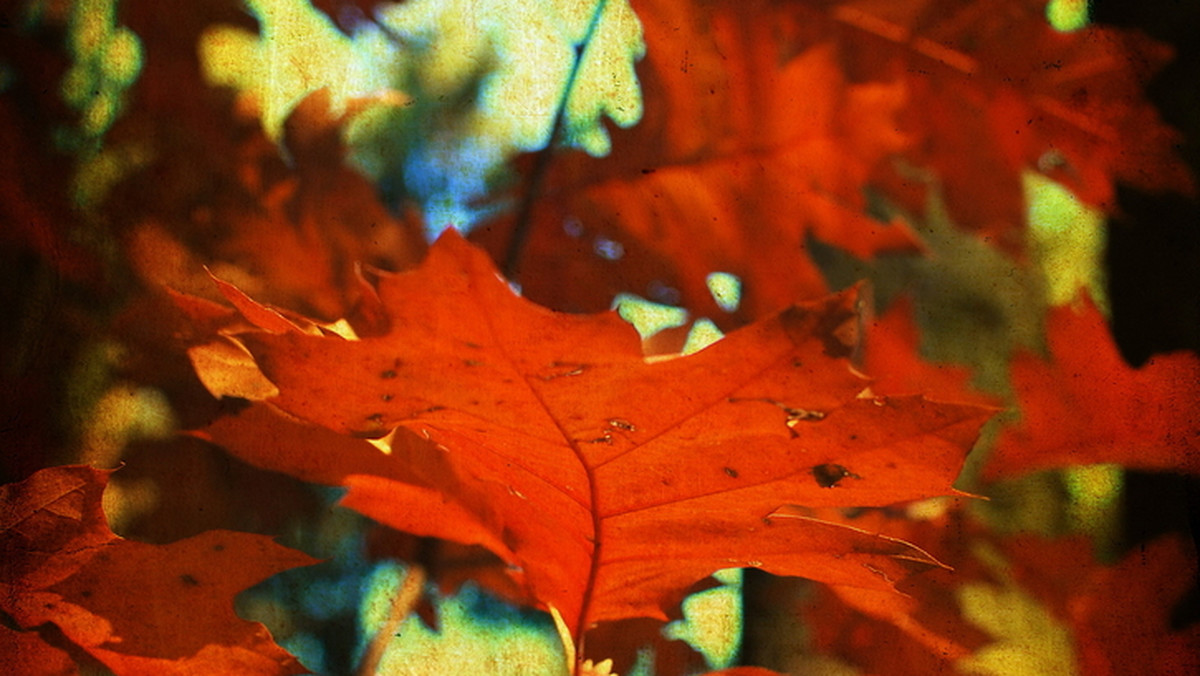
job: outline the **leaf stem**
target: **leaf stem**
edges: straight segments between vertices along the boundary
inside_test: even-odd
[[[549,139],[545,147],[537,153],[529,182],[519,204],[512,233],[503,264],[503,272],[509,280],[515,282],[519,274],[521,257],[532,227],[532,214],[536,198],[547,173],[557,145],[563,136],[568,102],[576,84],[587,48],[596,32],[608,0],[598,0],[584,37],[575,47],[575,56],[562,94],[558,103]]]

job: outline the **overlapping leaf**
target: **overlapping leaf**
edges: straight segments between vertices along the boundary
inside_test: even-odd
[[[1116,180],[1154,191],[1194,189],[1194,181],[1175,150],[1179,135],[1164,124],[1141,90],[1151,74],[1171,57],[1168,49],[1141,36],[1098,25],[1069,33],[1056,32],[1045,19],[1046,0],[922,0],[913,2],[855,0],[825,3],[829,18],[841,26],[842,56],[850,81],[900,76],[908,96],[899,127],[912,140],[904,155],[909,164],[932,170],[956,222],[1005,246],[1020,247],[1019,226],[1025,221],[1020,172],[1036,169],[1066,184],[1088,203],[1110,207]],[[921,183],[910,174],[891,172],[875,176],[886,186],[886,193],[919,209],[922,203],[902,199]]]
[[[648,52],[638,71],[645,97],[645,115],[637,127],[614,134],[613,153],[599,161],[577,154],[556,159],[544,189],[538,193],[520,281],[529,298],[558,309],[594,311],[607,308],[615,292],[626,291],[679,304],[718,318],[727,316],[715,306],[704,284],[706,274],[717,270],[736,274],[746,282],[740,319],[761,317],[798,300],[825,293],[825,284],[805,249],[808,234],[866,256],[882,250],[915,250],[915,236],[900,224],[890,225],[868,217],[862,188],[878,161],[905,146],[892,117],[903,101],[903,91],[888,83],[849,84],[841,71],[833,43],[799,37],[804,20],[791,3],[683,2],[652,0],[634,4],[644,31]],[[498,250],[507,244],[508,229],[500,225],[481,236]]]
[[[85,467],[60,467],[43,470],[24,481],[1,488],[0,550],[5,564],[0,583],[0,608],[22,628],[32,630],[49,622],[58,626],[65,638],[118,674],[254,674],[264,676],[305,673],[299,662],[275,644],[263,626],[239,619],[233,611],[233,595],[278,572],[314,562],[306,555],[280,546],[262,536],[216,530],[167,545],[149,545],[116,537],[108,528],[100,503],[108,473]],[[13,631],[5,638],[23,650],[34,650],[61,661],[61,657],[34,633]]]
[[[913,541],[951,567],[903,580],[898,586],[904,595],[886,595],[870,590],[834,586],[820,589],[803,603],[800,610],[812,628],[812,647],[821,654],[832,655],[861,669],[863,673],[909,675],[965,673],[955,669],[954,662],[968,656],[989,642],[989,635],[965,621],[956,595],[964,584],[989,579],[971,552],[971,544],[987,534],[955,503],[938,505],[944,511],[931,519],[920,519],[887,510],[868,510],[847,520],[849,524]]]
[[[208,142],[193,140],[200,148],[178,148],[144,171],[169,176],[158,195],[162,201],[147,202],[136,181],[130,181],[111,198],[108,206],[128,230],[125,240],[128,255],[141,276],[151,282],[195,291],[208,290],[209,283],[199,271],[201,263],[212,267],[273,300],[327,318],[345,315],[359,301],[356,268],[360,263],[397,268],[418,260],[424,246],[415,223],[391,216],[368,181],[343,163],[339,120],[330,118],[328,95],[322,90],[305,99],[285,122],[285,140],[293,167],[286,167],[278,149],[257,129],[235,129],[247,122],[229,119],[226,135]]]
[[[777,509],[783,506],[878,505],[949,493],[960,461],[987,413],[973,406],[929,403],[917,396],[886,398],[863,395],[867,383],[845,360],[853,340],[854,296],[846,294],[790,310],[740,331],[697,355],[651,363],[643,359],[637,334],[614,314],[575,316],[552,313],[514,295],[483,254],[451,233],[443,236],[419,271],[382,278],[377,291],[393,328],[385,335],[356,341],[289,330],[247,332],[237,336],[280,392],[269,403],[294,416],[349,437],[392,438],[391,454],[404,460],[404,470],[361,470],[364,457],[341,469],[332,452],[322,476],[350,487],[344,504],[402,530],[486,546],[508,562],[536,602],[559,609],[577,637],[594,622],[637,616],[661,617],[687,586],[720,568],[750,565],[780,574],[885,589],[910,568],[934,565],[926,554],[902,542]],[[415,445],[405,429],[429,440]]]
[[[1184,674],[1200,669],[1200,626],[1193,623],[1188,626],[1175,626],[1173,618],[1190,589],[1194,589],[1197,562],[1195,546],[1191,539],[1175,534],[1136,546],[1113,566],[1095,562],[1090,543],[1084,538],[1049,541],[1030,537],[1014,538],[1003,543],[1003,548],[1010,559],[1014,577],[1038,597],[1052,613],[1070,626],[1075,643],[1075,659],[1079,673],[1100,676],[1124,674]]]
[[[985,468],[985,475],[997,478],[1034,470],[1080,464],[1117,463],[1136,468],[1194,473],[1200,471],[1200,361],[1194,353],[1182,352],[1155,356],[1142,368],[1134,369],[1123,362],[1102,315],[1094,305],[1084,300],[1077,309],[1066,305],[1052,310],[1047,322],[1048,359],[1026,354],[1015,357],[1012,367],[1013,386],[1019,398],[1022,418],[1019,425],[1005,430]]]
[[[614,153],[598,161],[575,154],[555,159],[535,203],[522,283],[529,297],[559,309],[602,310],[617,292],[631,292],[723,319],[702,284],[709,271],[734,272],[746,282],[744,303],[732,325],[820,292],[824,286],[804,248],[809,234],[861,256],[915,248],[910,232],[868,218],[864,190],[873,188],[890,201],[923,212],[931,185],[939,186],[955,222],[1008,249],[1022,249],[1025,205],[1021,174],[1038,170],[1068,185],[1089,203],[1110,206],[1116,180],[1155,190],[1192,191],[1194,181],[1174,150],[1179,140],[1141,93],[1146,79],[1170,54],[1163,47],[1133,34],[1096,26],[1072,33],[1056,32],[1044,18],[1044,0],[920,0],[913,2],[794,0],[749,3],[647,0],[634,5],[645,31],[647,55],[639,70],[645,101],[645,118],[631,130],[614,133]],[[499,254],[513,233],[501,222],[478,236]]]
[[[873,390],[883,394],[895,394],[922,393],[933,399],[976,403],[982,405],[996,405],[995,398],[969,388],[970,370],[955,364],[932,362],[922,358],[919,330],[913,316],[913,303],[908,297],[896,300],[884,314],[872,322],[864,358],[866,371],[874,376]]]

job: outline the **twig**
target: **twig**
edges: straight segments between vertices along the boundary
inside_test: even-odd
[[[557,146],[564,132],[567,105],[576,83],[586,49],[593,38],[608,1],[599,0],[591,18],[588,28],[581,42],[575,45],[575,57],[564,90],[557,107],[549,140],[544,148],[538,151],[528,186],[519,203],[515,223],[504,260],[503,271],[510,281],[516,282],[520,267],[520,259],[531,229],[533,207]]]
[[[363,655],[355,676],[374,676],[391,639],[400,625],[412,611],[420,597],[425,581],[424,568],[411,564],[401,586],[393,599],[388,618],[372,638]]]

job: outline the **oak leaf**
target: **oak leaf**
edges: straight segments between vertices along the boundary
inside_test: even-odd
[[[946,401],[967,402],[988,406],[996,406],[996,398],[970,388],[971,370],[964,366],[927,360],[921,354],[920,330],[914,318],[914,304],[909,296],[894,300],[885,313],[873,320],[865,345],[864,365],[867,373],[874,374],[873,391],[886,395],[920,393],[930,398]]]
[[[51,622],[72,643],[118,674],[255,674],[266,676],[307,673],[292,656],[274,643],[264,626],[239,619],[233,611],[233,595],[278,572],[314,563],[308,556],[281,546],[262,536],[215,530],[166,545],[153,545],[122,539],[109,531],[100,502],[109,472],[74,466],[48,468],[21,482],[0,487],[3,515],[0,521],[0,546],[5,564],[0,584],[0,608],[21,628],[31,630]],[[33,650],[47,650],[23,632],[18,640],[37,645]]]
[[[123,234],[122,244],[138,275],[152,285],[164,285],[201,295],[211,290],[211,283],[200,271],[203,264],[272,302],[328,319],[347,315],[360,302],[358,272],[362,264],[396,269],[418,261],[426,246],[415,219],[394,216],[383,204],[373,184],[346,163],[341,133],[345,118],[332,114],[328,90],[319,90],[302,100],[284,122],[283,150],[267,137],[256,121],[237,114],[232,105],[204,100],[211,116],[223,122],[215,128],[204,127],[183,140],[164,133],[154,161],[132,171],[108,196],[103,207]],[[156,190],[146,194],[144,181],[155,180]]]
[[[1014,577],[1042,601],[1049,611],[1069,625],[1074,639],[1078,673],[1100,676],[1193,673],[1200,667],[1200,625],[1176,626],[1173,615],[1195,584],[1197,568],[1196,547],[1191,539],[1174,533],[1136,546],[1113,565],[1104,565],[1094,560],[1091,543],[1083,538],[1047,540],[1027,536],[1009,539],[1002,546],[1010,560]]]
[[[612,153],[599,160],[575,152],[555,159],[536,199],[520,283],[531,300],[568,312],[605,310],[617,292],[630,292],[723,320],[728,315],[715,304],[704,283],[709,272],[724,271],[742,278],[745,290],[735,326],[779,310],[795,301],[823,294],[828,288],[805,248],[810,235],[865,257],[881,251],[918,251],[917,237],[901,223],[888,224],[869,217],[863,187],[878,162],[906,146],[893,118],[904,99],[903,90],[887,82],[849,83],[841,71],[834,43],[802,37],[804,18],[794,3],[650,0],[633,3],[643,27],[648,54],[637,69],[645,100],[644,119],[631,129],[614,132]],[[503,250],[512,234],[503,222],[477,235],[494,250]]]
[[[1200,473],[1200,397],[1195,386],[1200,380],[1200,358],[1188,351],[1155,356],[1141,368],[1134,369],[1123,362],[1104,318],[1094,304],[1085,300],[1078,307],[1064,306],[1052,309],[1046,323],[1048,358],[1026,353],[1013,358],[1012,383],[1020,402],[1021,418],[1019,425],[1005,429],[984,469],[985,477],[998,478],[1035,470],[1082,464],[1117,463],[1138,469]]]
[[[877,591],[843,586],[829,586],[818,589],[801,606],[815,651],[836,657],[860,668],[864,673],[906,675],[963,673],[954,668],[954,662],[968,656],[989,642],[989,635],[965,621],[956,594],[966,583],[991,580],[970,549],[970,544],[987,535],[979,523],[971,520],[957,500],[945,505],[936,500],[925,504],[921,508],[944,510],[929,520],[891,510],[868,510],[843,518],[847,524],[914,542],[949,566],[901,581],[896,587],[904,594],[881,594]]]
[[[856,300],[852,291],[789,310],[734,333],[696,355],[647,363],[636,332],[613,313],[579,317],[549,312],[515,295],[484,254],[448,231],[417,271],[381,277],[377,291],[393,328],[385,335],[359,340],[262,330],[236,335],[280,393],[268,402],[285,413],[348,437],[375,438],[406,461],[405,475],[321,470],[350,489],[344,504],[397,529],[488,547],[509,565],[538,605],[557,608],[577,639],[595,622],[642,616],[662,618],[690,584],[721,568],[746,566],[830,582],[886,589],[909,570],[937,565],[932,558],[907,543],[805,516],[802,511],[779,512],[784,505],[822,506],[879,505],[950,493],[961,459],[988,413],[974,406],[931,403],[916,396],[888,398],[869,396],[866,380],[849,366]]]
[[[1087,203],[1112,208],[1114,184],[1119,181],[1147,190],[1192,192],[1195,182],[1177,152],[1179,134],[1164,124],[1143,91],[1151,75],[1171,58],[1170,49],[1134,32],[1094,24],[1073,32],[1058,32],[1046,21],[1046,0],[852,0],[844,2],[821,2],[834,26],[824,29],[838,34],[841,58],[849,81],[900,80],[906,93],[904,109],[898,115],[899,129],[911,140],[903,155],[908,165],[931,170],[955,222],[1007,248],[1020,249],[1025,211],[1021,173],[1037,170],[1066,185]],[[888,167],[873,177],[888,196],[912,209],[923,209],[925,194],[912,172]]]
[[[1195,182],[1176,151],[1180,135],[1165,125],[1141,91],[1151,74],[1171,57],[1168,49],[1136,34],[1094,25],[1072,33],[1056,32],[1045,19],[1045,0],[970,0],[716,2],[648,0],[634,4],[645,33],[648,54],[638,70],[645,97],[644,119],[631,130],[614,132],[614,153],[597,161],[574,153],[553,160],[533,203],[529,238],[523,256],[535,272],[519,280],[532,300],[570,311],[603,309],[619,291],[683,306],[722,322],[726,316],[705,292],[704,277],[715,270],[736,274],[746,282],[743,306],[728,325],[738,324],[825,289],[805,249],[809,235],[864,257],[883,251],[917,250],[917,238],[898,221],[891,227],[869,217],[864,190],[918,213],[925,211],[932,186],[938,187],[955,222],[1010,250],[1023,249],[1025,212],[1022,172],[1039,171],[1067,185],[1088,203],[1112,207],[1114,182],[1122,181],[1148,190],[1192,193]],[[499,254],[513,236],[510,222],[498,222],[475,236]]]
[[[3,656],[3,665],[9,673],[18,676],[60,676],[77,672],[78,666],[68,653],[48,642],[36,631],[18,631],[5,626],[0,626],[0,656]]]

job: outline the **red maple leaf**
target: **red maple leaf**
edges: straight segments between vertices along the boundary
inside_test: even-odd
[[[144,173],[168,175],[168,182],[148,201],[137,180],[126,181],[105,205],[125,230],[125,249],[138,273],[148,282],[203,294],[212,289],[199,267],[206,264],[270,301],[326,318],[344,316],[360,301],[357,271],[361,264],[400,269],[418,261],[426,246],[414,219],[395,218],[383,204],[368,180],[345,164],[339,129],[344,120],[330,116],[328,92],[322,90],[305,97],[285,122],[283,142],[291,162],[286,165],[279,149],[257,128],[247,129],[246,121],[227,117],[223,135],[197,148],[172,148]]]
[[[843,27],[839,33],[842,59],[851,82],[901,78],[906,94],[900,129],[912,142],[903,155],[911,165],[932,170],[955,222],[1009,248],[1020,249],[1024,206],[1021,172],[1037,170],[1065,184],[1087,202],[1111,208],[1114,183],[1118,180],[1147,190],[1192,192],[1195,181],[1176,151],[1180,135],[1165,125],[1142,91],[1151,74],[1170,59],[1170,49],[1137,34],[1095,25],[1071,33],[1056,32],[1045,18],[1045,0],[918,0],[908,1],[855,0],[828,3],[828,18]],[[889,196],[917,210],[924,208],[924,192],[910,171],[889,170],[875,176]]]
[[[1053,309],[1047,320],[1048,359],[1025,353],[1013,358],[1011,380],[1020,402],[1021,424],[1005,429],[983,471],[986,477],[999,478],[1033,470],[1082,464],[1117,463],[1136,468],[1194,473],[1200,471],[1200,395],[1196,387],[1200,380],[1200,360],[1194,353],[1183,352],[1154,356],[1144,367],[1133,369],[1122,360],[1104,318],[1089,300],[1076,307],[1065,306]]]
[[[12,674],[19,676],[57,676],[74,673],[78,670],[78,666],[67,652],[50,644],[35,631],[20,631],[0,625],[0,653],[3,657],[5,668]]]
[[[905,145],[892,117],[903,100],[903,91],[887,83],[848,84],[838,64],[833,43],[797,39],[804,17],[790,5],[766,2],[681,2],[651,0],[634,4],[644,30],[647,54],[637,71],[645,97],[645,116],[633,129],[614,133],[612,153],[598,160],[576,153],[555,160],[543,190],[538,194],[520,282],[529,298],[557,309],[595,311],[607,308],[614,294],[623,291],[675,303],[722,320],[727,314],[715,305],[704,283],[713,270],[736,274],[746,283],[737,325],[825,292],[825,283],[805,249],[811,235],[865,257],[883,250],[917,250],[916,237],[902,224],[888,224],[868,217],[863,187],[876,164]],[[508,245],[509,229],[499,225],[477,235],[497,251]],[[678,290],[678,299],[664,298],[659,290],[669,286]]]
[[[529,271],[519,279],[530,298],[559,309],[593,311],[606,307],[617,292],[631,292],[737,325],[824,290],[824,283],[804,248],[810,235],[864,257],[883,251],[916,250],[916,239],[905,226],[888,226],[867,216],[866,188],[914,211],[924,212],[929,185],[939,184],[955,221],[1010,249],[1022,248],[1025,211],[1021,173],[1035,169],[1067,184],[1088,202],[1108,205],[1116,179],[1156,190],[1192,191],[1193,179],[1173,148],[1179,141],[1141,94],[1146,78],[1170,54],[1147,39],[1096,26],[1068,34],[1055,31],[1044,18],[1044,0],[979,0],[712,2],[645,0],[634,5],[644,28],[648,54],[637,70],[645,98],[645,118],[631,130],[615,131],[612,154],[597,161],[577,153],[554,160],[533,205],[529,237],[522,255]],[[709,297],[703,280],[710,271],[732,272],[746,281],[743,305],[731,319]],[[513,235],[510,221],[493,225],[475,235],[500,257]]]
[[[1082,538],[1051,541],[1030,537],[1012,538],[1003,543],[1016,578],[1045,602],[1049,610],[1070,625],[1074,639],[1079,673],[1100,676],[1195,673],[1200,667],[1200,624],[1173,629],[1171,617],[1176,605],[1195,583],[1197,569],[1195,545],[1191,540],[1174,534],[1135,547],[1115,565],[1102,565],[1094,560],[1091,543]]]
[[[913,317],[913,304],[911,298],[903,297],[894,301],[885,313],[872,322],[867,340],[864,360],[865,372],[876,375],[872,390],[886,395],[922,393],[931,398],[945,401],[966,402],[993,407],[997,402],[995,398],[969,388],[970,370],[960,365],[930,362],[921,356],[920,331]]]
[[[307,555],[280,546],[263,536],[215,530],[167,545],[151,545],[118,538],[108,528],[100,502],[109,472],[76,466],[48,468],[21,482],[0,487],[0,550],[5,564],[0,582],[0,607],[24,632],[5,632],[16,644],[53,655],[53,646],[40,644],[32,630],[49,622],[57,626],[68,641],[94,657],[118,675],[183,674],[254,674],[265,676],[306,673],[300,663],[274,643],[263,625],[242,620],[233,611],[233,595],[282,570],[314,563]]]
[[[378,291],[392,328],[386,335],[356,341],[283,329],[237,334],[280,393],[269,402],[288,414],[349,437],[391,437],[391,458],[372,461],[358,453],[353,462],[390,466],[357,474],[328,452],[321,475],[350,487],[343,503],[399,530],[486,546],[506,561],[537,603],[558,609],[577,637],[595,622],[638,616],[661,617],[689,585],[718,569],[741,565],[838,583],[886,589],[914,565],[926,568],[935,561],[906,543],[791,512],[779,513],[780,506],[879,505],[950,493],[957,467],[988,412],[972,406],[930,403],[916,396],[888,398],[866,395],[866,382],[847,362],[855,321],[853,293],[790,309],[733,334],[696,355],[647,363],[635,331],[612,313],[581,317],[552,313],[513,294],[484,254],[448,232],[417,271],[381,278]]]
[[[821,653],[833,655],[871,674],[956,674],[954,663],[990,642],[987,634],[963,619],[957,594],[963,584],[989,578],[971,551],[971,543],[986,532],[963,509],[960,500],[946,506],[946,512],[931,520],[917,520],[891,510],[869,510],[842,520],[850,525],[915,542],[949,566],[909,578],[896,585],[903,594],[882,595],[875,591],[834,585],[817,590],[800,608],[812,632],[813,647]]]

